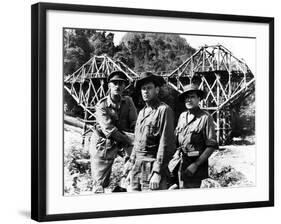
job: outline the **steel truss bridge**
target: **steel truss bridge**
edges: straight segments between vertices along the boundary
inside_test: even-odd
[[[238,105],[250,94],[254,92],[255,84],[255,78],[248,66],[243,60],[237,58],[228,49],[221,45],[214,45],[212,46],[203,46],[176,69],[170,73],[163,75],[167,85],[179,92],[182,92],[184,86],[190,83],[194,83],[198,84],[200,88],[206,92],[206,97],[201,103],[201,108],[208,110],[214,119],[215,123],[218,141],[223,144],[231,137],[232,125],[231,121],[233,116],[231,109],[234,105]],[[127,88],[133,84],[135,80],[139,78],[139,74],[136,73],[120,61],[115,61],[105,55],[93,57],[72,74],[64,77],[64,88],[85,111],[84,121],[94,120],[94,105],[107,94],[107,77],[112,71],[121,70],[126,74],[130,82]]]

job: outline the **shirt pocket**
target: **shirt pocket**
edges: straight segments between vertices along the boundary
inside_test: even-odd
[[[144,132],[145,130],[145,135],[144,140],[143,138],[146,147],[149,146],[153,145],[157,143],[159,143],[160,134],[159,133],[159,126],[157,124],[153,123],[149,123],[145,125]]]
[[[190,143],[193,144],[197,144],[202,142],[203,141],[204,141],[202,137],[202,133],[198,130],[192,130],[190,133]]]
[[[158,121],[156,120],[157,121],[153,121],[146,125],[149,127],[147,127],[148,129],[148,134],[149,136],[153,136],[155,137],[159,135],[159,130],[160,132],[159,128],[160,130],[160,125]]]

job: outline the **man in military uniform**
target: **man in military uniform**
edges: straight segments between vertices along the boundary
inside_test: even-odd
[[[109,185],[109,180],[113,163],[121,149],[128,148],[132,145],[132,140],[124,132],[133,132],[137,117],[137,110],[131,98],[127,96],[122,95],[123,91],[128,80],[126,75],[120,71],[113,71],[108,78],[108,82],[109,94],[98,102],[95,107],[95,112],[96,122],[92,138],[91,151],[90,149],[91,157],[91,166],[94,188],[93,187],[95,193],[104,193],[104,188]]]
[[[135,138],[134,145],[130,159],[132,166],[130,176],[130,190],[133,191],[150,190],[167,189],[168,163],[175,151],[173,110],[167,105],[159,100],[158,96],[160,88],[164,83],[163,77],[154,75],[148,71],[140,76],[140,78],[136,83],[136,90],[141,90],[142,99],[144,100],[145,104],[144,108],[139,113],[135,129]]]
[[[179,100],[185,103],[185,106],[187,110],[180,115],[177,126],[175,131],[177,148],[178,149],[173,158],[169,164],[169,170],[177,176],[177,170],[179,170],[179,180],[177,181],[177,185],[183,185],[179,188],[200,188],[202,180],[208,177],[208,159],[214,150],[218,148],[215,131],[214,122],[212,116],[207,112],[199,108],[199,103],[204,97],[204,91],[200,90],[196,84],[190,84],[186,86],[185,85],[183,93],[179,95]]]

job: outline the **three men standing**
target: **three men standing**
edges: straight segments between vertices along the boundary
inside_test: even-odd
[[[108,81],[109,95],[99,101],[96,106],[96,123],[92,138],[91,157],[91,166],[95,193],[104,192],[104,188],[108,186],[112,167],[114,160],[121,149],[126,148],[133,147],[129,161],[130,165],[125,166],[132,169],[129,174],[130,184],[129,191],[137,191],[167,189],[170,174],[179,171],[179,177],[176,181],[177,187],[182,188],[199,188],[202,180],[208,177],[208,158],[218,146],[215,133],[213,118],[206,112],[199,108],[199,102],[204,96],[204,92],[195,85],[191,84],[186,86],[183,93],[179,95],[179,100],[184,102],[187,110],[180,115],[176,129],[174,130],[174,118],[172,109],[166,104],[160,101],[158,97],[161,86],[165,83],[163,77],[155,75],[149,72],[144,72],[136,82],[136,90],[140,90],[142,98],[145,103],[144,108],[140,110],[138,117],[136,108],[131,98],[127,96],[122,96],[123,91],[128,80],[125,74],[119,71],[115,71],[109,75]],[[135,138],[133,142],[124,132],[134,130]]]

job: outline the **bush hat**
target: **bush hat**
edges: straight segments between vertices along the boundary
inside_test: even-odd
[[[184,86],[183,91],[180,95],[179,93],[178,99],[181,101],[184,101],[186,97],[187,94],[191,92],[196,92],[199,98],[200,97],[202,100],[205,96],[205,92],[202,90],[200,90],[198,85],[191,83],[193,84],[191,84]]]
[[[165,82],[164,78],[161,76],[155,75],[151,72],[144,72],[146,73],[142,73],[139,78],[136,82],[135,87],[136,89],[140,89],[143,84],[147,82],[152,82],[157,86],[161,87]]]

